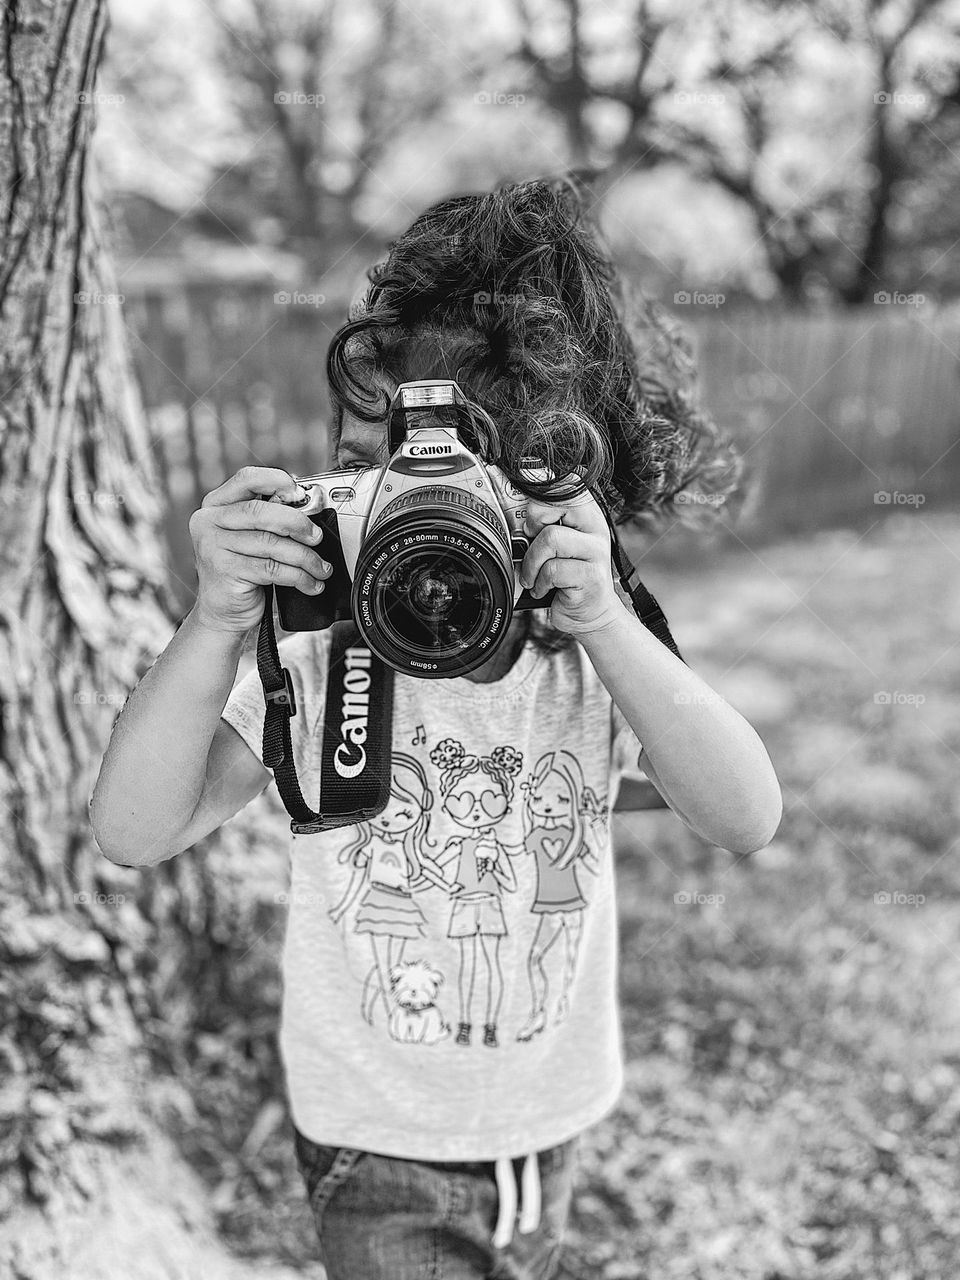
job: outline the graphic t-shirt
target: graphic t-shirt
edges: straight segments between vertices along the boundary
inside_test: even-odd
[[[496,683],[395,677],[392,790],[387,808],[372,821],[316,835],[292,835],[280,1042],[294,1122],[311,1140],[411,1159],[466,1161],[514,1157],[566,1141],[611,1110],[623,1083],[616,971],[617,929],[609,818],[621,772],[635,770],[641,746],[578,643],[549,654],[528,641],[512,668]],[[288,635],[280,643],[281,662],[290,670],[299,711],[290,724],[303,796],[316,808],[329,631]],[[262,760],[263,694],[255,669],[237,683],[222,714]]]

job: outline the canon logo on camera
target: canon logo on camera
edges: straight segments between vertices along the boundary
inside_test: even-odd
[[[451,456],[455,451],[453,444],[444,442],[426,443],[408,442],[402,446],[402,455],[409,457],[424,457]]]
[[[354,647],[346,650],[344,660],[346,671],[343,681],[344,692],[341,707],[341,719],[340,734],[343,739],[334,753],[334,764],[337,772],[344,780],[358,777],[365,767],[367,758],[364,747],[367,737],[369,702],[371,654],[367,649]]]

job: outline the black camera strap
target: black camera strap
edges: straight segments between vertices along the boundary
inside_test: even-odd
[[[313,834],[364,821],[383,811],[389,799],[391,781],[394,672],[367,647],[352,619],[332,624],[322,731],[319,810],[312,810],[302,795],[293,755],[290,719],[297,714],[296,698],[289,671],[281,665],[274,624],[274,588],[265,587],[265,607],[258,634],[257,665],[264,692],[263,763],[272,770],[294,834]]]
[[[618,531],[608,505],[599,491],[591,488],[590,492],[604,516],[610,534],[612,558],[621,587],[630,600],[635,613],[646,628],[679,659],[685,662],[671,632],[665,615],[658,602],[639,577],[639,571],[632,561],[621,543]]]
[[[639,577],[639,571],[623,549],[615,532],[612,539],[614,563],[618,572],[620,585],[629,597],[635,613],[646,628],[678,658],[685,662],[673,636],[666,618],[658,602]]]

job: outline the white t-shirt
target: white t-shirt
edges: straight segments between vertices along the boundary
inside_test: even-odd
[[[513,667],[496,683],[395,676],[392,800],[374,822],[291,839],[291,882],[284,954],[281,1044],[293,1119],[304,1135],[320,1143],[421,1160],[497,1160],[560,1144],[598,1120],[614,1106],[623,1082],[617,987],[617,923],[609,819],[621,772],[635,770],[640,744],[607,692],[580,644],[550,655],[528,640]],[[299,711],[290,724],[304,799],[317,808],[319,727],[324,710],[329,631],[288,635],[280,643],[281,662],[291,671]],[[222,714],[262,760],[263,695],[255,669],[236,685]]]

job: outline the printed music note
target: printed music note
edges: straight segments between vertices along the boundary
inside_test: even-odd
[[[425,726],[421,724],[416,727],[416,731],[411,741],[413,745],[422,744],[426,743]]]

